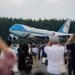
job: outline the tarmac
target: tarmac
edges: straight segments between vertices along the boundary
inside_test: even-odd
[[[46,68],[45,64],[42,64],[42,60],[39,60],[38,65],[39,63],[38,67],[39,66],[38,68],[32,68],[32,72],[31,70],[32,74],[33,74],[37,72],[41,72],[46,73],[47,71],[47,66]],[[15,75],[20,75],[20,74],[17,70],[17,73],[15,70]],[[17,67],[17,64],[16,65]]]
[[[37,73],[35,72],[40,72],[47,73],[47,66],[44,65],[46,64],[42,64],[42,59],[40,60],[39,60],[38,64],[39,62],[39,67],[37,68],[33,68],[32,70],[32,74]],[[19,72],[15,72],[15,75],[20,75],[20,73]],[[69,75],[67,73],[64,75]]]

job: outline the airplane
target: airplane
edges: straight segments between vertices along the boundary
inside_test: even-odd
[[[16,39],[16,36],[26,38],[34,38],[32,39],[37,38],[41,38],[46,37],[44,38],[49,39],[52,35],[63,36],[67,36],[71,34],[68,34],[69,29],[70,27],[71,19],[67,19],[66,21],[58,31],[59,32],[52,31],[41,29],[36,28],[27,26],[28,25],[19,24],[15,24],[11,27],[9,28],[9,32],[14,35],[14,37],[16,40],[19,38]],[[11,37],[9,39],[13,37],[10,35],[9,37]]]

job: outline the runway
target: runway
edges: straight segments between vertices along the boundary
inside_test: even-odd
[[[40,61],[37,63],[39,63],[39,67],[37,68],[32,68],[32,74],[37,72],[40,71],[46,73],[47,71],[46,67],[47,68],[45,65],[46,64],[42,64],[42,60],[38,60]],[[20,75],[20,73],[19,72],[15,72],[15,75]],[[17,66],[17,65],[16,64],[16,66]]]
[[[42,60],[43,59],[39,60],[38,64],[39,62],[39,68],[33,68],[32,70],[32,74],[33,74],[40,71],[44,73],[47,73],[47,68],[43,63],[42,65]],[[20,75],[20,73],[18,72],[16,73],[14,74],[16,75]],[[66,75],[68,75],[67,73]]]

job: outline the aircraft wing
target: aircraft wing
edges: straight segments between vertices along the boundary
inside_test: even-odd
[[[69,36],[73,34],[68,34],[62,33],[58,33],[54,35],[61,36]]]
[[[37,39],[44,38],[48,39],[52,36],[48,35],[44,35],[36,34],[31,34],[26,38],[39,38]]]

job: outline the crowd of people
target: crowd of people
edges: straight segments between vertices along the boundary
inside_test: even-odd
[[[9,40],[5,42],[0,38],[0,75],[14,75],[15,73],[15,71],[20,72],[21,75],[32,75],[31,70],[32,72],[32,68],[38,68],[40,67],[38,63],[39,60],[42,59],[42,64],[45,64],[47,67],[47,71],[46,75],[66,75],[67,69],[68,71],[68,75],[75,75],[75,35],[73,36],[71,35],[68,39],[65,44],[62,44],[60,41],[59,37],[55,35],[51,36],[51,37],[48,42],[38,44],[34,43],[22,44],[12,45],[10,40],[9,42]],[[66,66],[68,63],[68,67]],[[17,66],[15,69],[16,64]],[[39,74],[38,72],[37,75]],[[18,66],[17,64],[18,62]]]

